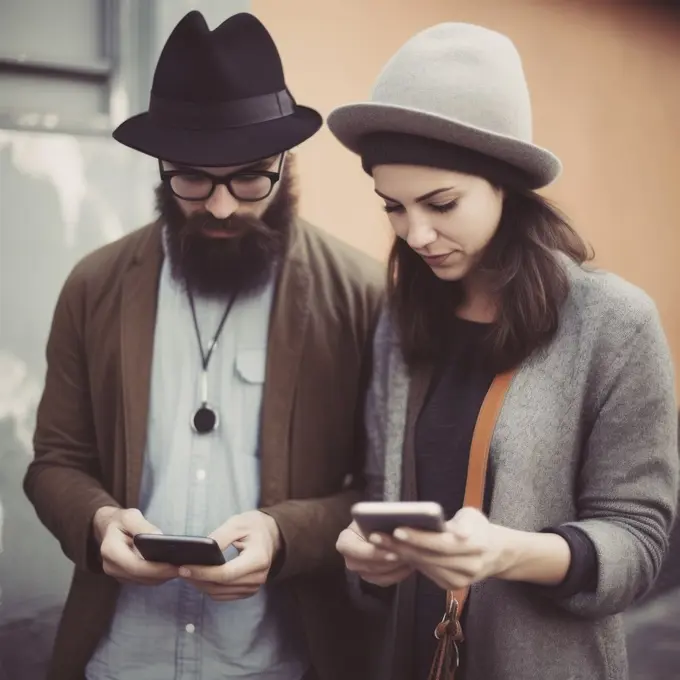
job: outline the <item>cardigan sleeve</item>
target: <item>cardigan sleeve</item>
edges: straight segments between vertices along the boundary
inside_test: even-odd
[[[634,336],[615,357],[602,357],[602,363],[606,362],[608,379],[602,391],[603,396],[585,443],[577,500],[577,521],[564,524],[579,529],[592,541],[597,556],[598,570],[597,588],[592,592],[583,591],[556,601],[573,613],[587,617],[600,617],[621,612],[651,588],[658,574],[668,546],[669,534],[677,508],[679,463],[677,416],[672,359],[656,308],[650,305]]]
[[[598,572],[597,554],[593,543],[587,535],[572,525],[559,527],[543,529],[541,533],[553,533],[562,537],[568,543],[570,554],[570,564],[566,575],[562,582],[556,585],[542,587],[543,591],[547,596],[555,598],[566,598],[583,591],[588,592],[593,592],[597,589]]]

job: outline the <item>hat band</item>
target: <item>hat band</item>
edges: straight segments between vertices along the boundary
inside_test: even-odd
[[[388,132],[376,132],[365,135],[360,141],[360,153],[364,171],[372,175],[373,167],[382,164],[405,164],[438,168],[482,177],[494,185],[522,189],[530,187],[531,179],[525,171],[498,158],[452,143],[406,133]]]
[[[284,89],[278,92],[225,102],[209,103],[199,103],[165,99],[152,93],[150,98],[149,115],[152,120],[160,125],[188,129],[202,130],[244,127],[285,117],[295,113],[295,103],[288,91]]]

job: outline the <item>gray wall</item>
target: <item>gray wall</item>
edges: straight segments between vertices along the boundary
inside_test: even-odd
[[[31,454],[31,435],[45,371],[44,348],[56,298],[64,279],[76,261],[85,254],[148,221],[153,215],[152,189],[156,181],[156,162],[114,143],[109,134],[78,134],[77,125],[63,131],[42,131],[22,126],[17,117],[0,117],[0,542],[0,679],[38,680],[42,678],[72,569],[53,538],[38,521],[20,486]],[[120,118],[144,109],[154,66],[163,43],[178,20],[191,8],[203,11],[212,29],[232,13],[249,10],[248,0],[132,0],[112,0],[120,3],[130,30],[121,43],[113,113]],[[0,0],[0,24],[11,27],[16,44],[26,44],[33,49],[42,42],[33,33],[41,28],[33,23],[29,32],[16,14],[26,0]],[[60,83],[51,100],[55,109],[73,100]],[[0,79],[0,110],[18,85]],[[81,5],[83,0],[62,0],[58,5]],[[0,56],[8,43],[0,40]]]

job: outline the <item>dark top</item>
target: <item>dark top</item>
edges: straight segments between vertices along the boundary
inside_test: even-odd
[[[458,319],[454,326],[454,341],[446,359],[436,371],[430,390],[418,419],[415,432],[415,456],[418,499],[440,503],[448,520],[463,506],[470,446],[477,416],[494,376],[484,365],[479,349],[480,341],[488,329],[487,325]],[[418,573],[416,589],[414,633],[414,680],[426,680],[437,644],[433,632],[444,612],[445,592],[428,579]],[[568,542],[571,552],[571,564],[565,579],[560,585],[545,589],[555,596],[564,597],[583,591],[594,591],[597,585],[597,559],[594,546],[585,534],[577,529],[569,527],[544,530],[560,534]],[[465,645],[461,646],[461,663],[455,680],[465,680]],[[492,484],[487,480],[483,511],[488,514]],[[465,614],[474,603],[469,597],[462,621],[464,628]]]

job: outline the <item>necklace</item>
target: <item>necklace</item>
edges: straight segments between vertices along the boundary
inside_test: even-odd
[[[204,353],[193,297],[189,290],[188,295],[196,335],[201,355],[202,368],[200,382],[200,393],[201,404],[194,412],[191,419],[191,428],[198,434],[207,434],[215,430],[219,425],[219,418],[217,412],[208,402],[208,367],[211,356],[231,310],[236,299],[236,292],[230,298],[220,322],[207,350]]]

